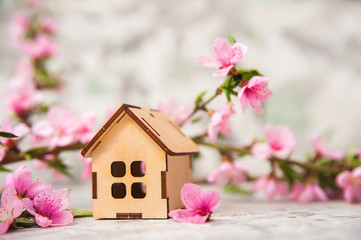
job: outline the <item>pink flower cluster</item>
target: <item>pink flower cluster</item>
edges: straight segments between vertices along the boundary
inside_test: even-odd
[[[235,185],[239,185],[245,182],[246,182],[246,174],[248,170],[245,166],[240,163],[236,162],[232,162],[224,161],[219,168],[210,175],[207,179],[208,182],[216,184],[218,186],[223,186],[230,183]]]
[[[40,91],[36,87],[33,81],[34,73],[33,69],[29,61],[25,61],[23,60],[18,63],[16,70],[16,74],[10,85],[11,89],[9,93],[5,95],[5,108],[8,113],[13,114],[20,116],[34,108],[38,104],[42,101],[43,97]]]
[[[180,125],[183,121],[192,111],[192,107],[188,106],[181,105],[177,100],[174,99],[169,102],[169,104],[164,104],[160,102],[158,104],[158,110],[168,117],[171,121],[172,120],[175,124]],[[190,122],[190,120],[184,123],[184,125],[188,125]]]
[[[351,171],[346,171],[341,173],[337,176],[336,181],[337,185],[342,189],[343,189],[343,196],[346,201],[351,203],[353,202],[357,202],[361,203],[361,167],[357,167]]]
[[[266,159],[272,156],[275,156],[279,158],[285,158],[291,155],[295,149],[296,145],[296,138],[295,136],[288,126],[282,125],[275,127],[268,123],[265,127],[266,143],[258,143],[253,146],[252,150],[252,154],[257,157],[262,159]]]
[[[66,189],[60,190],[53,190],[52,185],[39,181],[33,182],[31,173],[25,166],[21,166],[13,173],[7,175],[5,181],[5,186],[1,196],[0,217],[0,234],[4,234],[16,218],[20,216],[24,209],[34,216],[36,222],[40,227],[57,226],[63,226],[71,224],[73,221],[73,212],[66,210],[70,202],[70,196]]]
[[[213,68],[218,68],[219,70],[214,73],[213,76],[225,76],[229,74],[231,69],[233,69],[232,74],[236,71],[235,65],[243,59],[243,57],[247,51],[248,47],[238,42],[232,44],[225,39],[220,37],[215,39],[213,50],[214,55],[202,56],[198,58],[199,63],[206,67]],[[241,87],[238,93],[238,98],[241,104],[244,113],[248,104],[258,113],[263,113],[262,102],[272,96],[272,92],[266,87],[270,79],[266,77],[258,76],[253,76],[248,81],[242,80],[240,84]],[[232,133],[231,127],[228,122],[228,118],[235,113],[233,109],[227,108],[223,108],[212,115],[211,121],[208,130],[208,134],[212,143],[214,143],[217,139],[218,131],[225,135],[228,135]]]
[[[35,122],[32,127],[32,142],[33,146],[49,146],[50,150],[58,146],[66,146],[78,142],[78,141],[84,144],[88,142],[92,136],[91,129],[94,123],[95,119],[94,115],[91,113],[87,113],[83,115],[80,119],[77,119],[72,112],[72,111],[53,106],[48,110],[46,117]]]
[[[321,140],[320,136],[316,134],[313,134],[311,137],[311,142],[316,152],[316,158],[320,158],[323,157],[331,159],[331,160],[340,161],[343,159],[345,154],[341,151],[335,150],[324,144]]]
[[[210,123],[208,129],[208,135],[212,143],[215,143],[218,137],[218,132],[222,133],[224,135],[230,135],[232,132],[232,130],[228,120],[235,112],[232,108],[226,107],[217,111],[212,114]]]
[[[10,33],[13,44],[21,50],[32,58],[37,59],[49,57],[54,55],[57,50],[57,46],[53,40],[51,39],[51,35],[55,33],[57,29],[56,23],[52,18],[48,16],[44,17],[45,16],[30,21],[30,17],[23,12],[19,12],[14,15],[11,27],[10,28]],[[28,34],[31,32],[37,35]]]
[[[198,223],[196,224],[204,223],[209,220],[212,214],[219,208],[220,204],[220,196],[218,192],[210,190],[206,191],[202,191],[200,187],[194,184],[187,183],[182,187],[181,194],[181,199],[186,208],[187,209],[182,209],[174,210],[169,213],[169,217],[174,218],[176,221],[181,222]]]

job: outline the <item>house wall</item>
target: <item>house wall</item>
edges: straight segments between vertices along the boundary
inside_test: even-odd
[[[93,162],[93,172],[97,172],[97,199],[93,199],[93,216],[99,218],[116,218],[117,213],[142,213],[142,218],[167,218],[167,199],[161,199],[161,171],[166,171],[165,153],[127,114],[117,123],[115,123],[105,134],[101,141],[101,144],[92,152]],[[146,165],[146,173],[144,177],[133,177],[130,173],[130,163],[136,160],[143,161]],[[144,182],[146,185],[146,196],[142,199],[134,199],[131,195],[131,184],[135,182]],[[126,184],[126,196],[122,199],[116,199],[112,197],[111,190],[112,183],[121,182]],[[123,161],[126,165],[126,173],[124,177],[113,177],[111,174],[111,164],[115,161]]]
[[[169,212],[176,209],[183,208],[184,206],[181,200],[181,189],[184,183],[188,183],[192,182],[192,173],[190,161],[190,155],[175,156],[171,156],[167,156],[168,163],[167,182],[167,193],[169,200]]]

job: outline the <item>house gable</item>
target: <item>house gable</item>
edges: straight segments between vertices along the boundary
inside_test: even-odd
[[[125,113],[127,113],[158,145],[169,155],[181,155],[198,153],[200,148],[189,138],[183,134],[179,128],[170,120],[160,112],[144,108],[123,104],[104,125],[87,145],[83,149],[81,153],[85,157],[91,157],[94,150],[101,142],[101,140],[112,127],[115,124],[121,120]]]

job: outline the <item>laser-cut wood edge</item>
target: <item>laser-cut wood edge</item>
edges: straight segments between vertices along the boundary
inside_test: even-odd
[[[116,213],[116,218],[119,219],[142,219],[142,213]]]
[[[85,157],[91,157],[91,153],[94,148],[98,145],[107,129],[114,123],[123,112],[127,113],[153,140],[169,155],[184,155],[200,153],[198,148],[197,151],[183,152],[175,152],[170,149],[157,135],[153,133],[135,113],[131,111],[131,108],[138,109],[142,108],[133,105],[123,104],[112,116],[103,126],[81,151],[81,154]],[[179,130],[181,134],[185,135],[184,134]],[[123,115],[121,118],[125,116]]]
[[[97,199],[97,172],[92,172],[92,197],[93,199]]]

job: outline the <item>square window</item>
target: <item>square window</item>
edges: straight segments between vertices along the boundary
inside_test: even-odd
[[[121,199],[125,197],[126,195],[126,185],[123,183],[113,183],[112,186],[112,194],[113,198],[117,199]]]
[[[135,161],[131,163],[131,175],[134,177],[143,177],[146,173],[146,164],[142,161]]]
[[[146,195],[146,185],[142,182],[136,182],[132,184],[131,189],[131,193],[133,198],[144,198]]]
[[[113,177],[124,177],[126,173],[126,166],[124,162],[122,161],[114,161],[111,165],[111,173]]]

